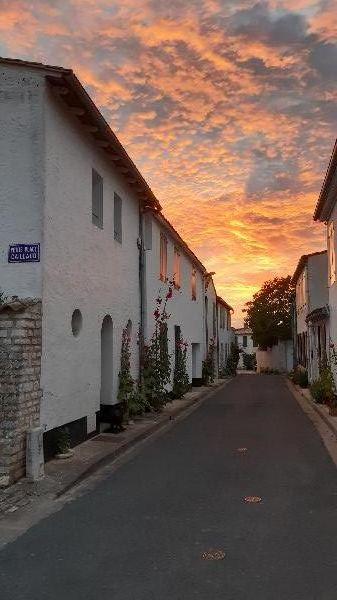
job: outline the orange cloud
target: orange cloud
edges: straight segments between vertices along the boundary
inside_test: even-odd
[[[215,277],[218,290],[236,309],[236,324],[242,323],[242,306],[267,278],[293,272],[300,254],[324,248],[323,228],[312,224],[312,214],[335,134],[337,90],[332,64],[337,48],[337,19],[334,0],[297,0],[295,9],[293,0],[239,0],[230,4],[217,0],[170,0],[65,0],[61,3],[50,3],[40,0],[30,3],[20,0],[0,1],[0,54],[60,64],[73,68],[85,85],[156,193],[170,219]]]

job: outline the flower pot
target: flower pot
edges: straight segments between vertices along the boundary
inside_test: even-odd
[[[70,449],[65,452],[59,453],[56,454],[56,458],[60,460],[65,460],[70,458],[74,456],[74,450]]]

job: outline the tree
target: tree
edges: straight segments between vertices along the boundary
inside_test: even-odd
[[[285,277],[276,277],[265,282],[260,290],[253,295],[252,301],[246,303],[246,308],[242,311],[246,313],[245,322],[245,326],[250,327],[253,333],[253,338],[256,345],[263,349],[277,344],[278,340],[286,340],[292,338],[292,329],[291,325],[292,315],[292,305],[294,298],[294,287],[291,281],[291,276]]]

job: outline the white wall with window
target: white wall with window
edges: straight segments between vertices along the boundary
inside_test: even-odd
[[[136,195],[114,165],[83,131],[74,117],[68,113],[47,87],[45,111],[45,209],[43,243],[43,334],[44,350],[42,362],[42,385],[44,392],[41,407],[41,423],[47,430],[86,416],[88,424],[88,433],[95,428],[95,413],[100,409],[101,389],[105,389],[104,402],[112,404],[117,402],[118,378],[122,330],[130,320],[139,323],[139,252],[137,246],[139,231],[139,203]],[[132,334],[132,373],[137,377],[138,365],[137,327]],[[74,309],[80,310],[82,318],[81,329],[76,337],[72,333],[71,320]]]
[[[159,215],[148,213],[144,216],[146,276],[146,331],[148,339],[152,334],[154,325],[153,313],[155,309],[155,299],[160,293],[163,297],[168,289],[168,281],[174,281],[173,296],[168,302],[167,311],[171,314],[168,324],[168,330],[169,350],[173,361],[174,353],[174,326],[180,326],[182,338],[188,342],[188,370],[190,378],[201,378],[202,372],[202,361],[204,357],[204,313],[203,272],[198,262],[194,262],[191,256],[180,242],[174,230],[166,220]]]

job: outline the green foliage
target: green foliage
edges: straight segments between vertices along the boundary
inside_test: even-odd
[[[130,412],[130,402],[134,392],[134,382],[131,376],[130,362],[131,358],[130,341],[131,343],[128,327],[125,327],[122,333],[121,358],[120,370],[118,376],[119,379],[118,400],[122,405],[123,409],[124,419],[127,420]]]
[[[211,337],[209,344],[206,357],[202,364],[202,379],[204,384],[207,385],[214,382],[215,374],[215,340]]]
[[[294,371],[292,379],[295,384],[300,386],[302,388],[307,388],[308,386],[308,374],[306,370],[301,368],[299,368]]]
[[[226,376],[235,376],[237,372],[237,368],[240,356],[240,354],[238,346],[236,343],[231,343],[231,350],[229,356],[227,357],[225,373]]]
[[[243,364],[245,369],[248,370],[255,370],[256,368],[256,353],[250,354],[243,352]]]
[[[67,453],[70,449],[71,445],[71,440],[69,431],[67,427],[62,427],[57,430],[55,438],[57,451],[58,453],[63,454]]]
[[[321,370],[319,378],[311,384],[310,389],[311,394],[313,398],[317,403],[324,404],[324,403],[329,404],[333,401],[335,392],[335,386],[333,377],[331,369],[327,365],[327,367]]]
[[[170,355],[168,350],[167,327],[167,323],[170,316],[167,311],[167,303],[172,298],[174,286],[173,282],[169,282],[169,287],[164,299],[159,294],[156,300],[156,307],[153,314],[155,322],[155,326],[153,334],[148,344],[141,342],[142,365],[142,393],[147,403],[152,409],[157,411],[161,410],[168,398],[167,387],[170,382],[171,374],[171,370]]]
[[[246,307],[243,312],[247,315],[245,319],[245,326],[250,327],[253,333],[254,343],[263,350],[276,344],[278,340],[286,340],[292,338],[292,305],[294,298],[294,287],[291,281],[291,276],[285,277],[277,277],[264,283],[261,289],[253,295],[252,301],[246,303]]]
[[[189,389],[190,388],[190,384],[186,366],[187,360],[187,351],[188,343],[180,339],[176,341],[176,352],[172,394],[172,398],[182,398]]]

